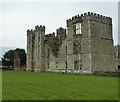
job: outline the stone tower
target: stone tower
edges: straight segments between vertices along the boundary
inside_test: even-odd
[[[85,32],[83,30],[82,45],[82,56],[83,62],[82,62],[84,66],[82,67],[88,69],[90,68],[91,71],[110,71],[115,70],[114,60],[113,55],[113,45],[112,28],[112,19],[110,17],[106,17],[95,13],[93,13],[87,12],[89,13],[84,13],[83,22],[83,24],[87,24],[83,26],[88,29],[87,32],[83,33]]]
[[[44,42],[45,38],[45,26],[41,26],[40,24],[40,26],[36,26],[35,29],[35,47],[34,56],[35,54],[34,58],[34,62],[35,66],[34,71],[43,71],[45,67],[45,61],[44,63],[45,59],[44,56],[45,58],[45,46]]]
[[[44,63],[45,59],[44,61],[45,57],[44,59],[45,55],[45,50],[44,52],[45,46],[44,42],[45,36],[45,26],[41,26],[41,25],[39,26],[35,26],[35,30],[34,31],[32,30],[30,31],[29,29],[27,32],[27,66],[26,70],[39,71],[43,71],[45,67],[45,61]]]
[[[31,29],[32,30],[27,30],[27,61],[26,65],[27,63],[26,70],[29,71],[30,71],[34,69],[33,63],[34,59],[34,43],[35,39],[33,38],[35,38],[35,34],[33,30]]]
[[[113,45],[112,28],[112,20],[110,17],[106,17],[95,13],[91,13],[90,12],[86,13],[80,15],[82,16],[77,15],[79,16],[72,17],[72,19],[67,20],[68,39],[67,39],[68,57],[69,68],[73,68],[74,64],[72,60],[74,59],[74,56],[72,56],[74,49],[73,50],[69,50],[73,48],[74,48],[73,41],[75,38],[75,36],[79,34],[81,38],[80,42],[81,40],[80,47],[81,45],[80,52],[79,61],[80,61],[78,65],[82,66],[82,69],[88,71],[97,71],[97,70],[101,71],[114,70],[115,66],[114,67],[113,49]]]

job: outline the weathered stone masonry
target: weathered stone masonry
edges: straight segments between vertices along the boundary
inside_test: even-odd
[[[35,71],[53,71],[74,72],[85,72],[100,71],[114,71],[117,66],[116,65],[116,61],[114,58],[114,52],[112,32],[112,20],[110,17],[106,17],[95,13],[88,12],[71,18],[71,19],[67,20],[67,29],[65,29],[61,27],[60,28],[56,30],[56,36],[55,33],[45,35],[45,26],[37,26],[36,25],[35,30],[27,30],[27,65],[26,70]]]

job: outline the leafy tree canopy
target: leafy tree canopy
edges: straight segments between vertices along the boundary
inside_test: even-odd
[[[25,65],[26,63],[26,54],[24,49],[17,48],[14,50],[10,50],[5,53],[2,58],[2,66],[10,67],[14,67],[14,53],[17,53],[19,57],[21,62],[21,66]]]

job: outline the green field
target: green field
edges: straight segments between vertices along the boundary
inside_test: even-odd
[[[3,84],[2,85],[2,96],[3,100],[117,100],[118,98],[118,78],[116,77],[94,76],[96,75],[80,75],[66,74],[48,73],[38,73],[32,72],[14,71],[6,71],[2,73]]]

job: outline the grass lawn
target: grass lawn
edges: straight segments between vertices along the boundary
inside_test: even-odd
[[[66,74],[48,73],[32,72],[14,71],[6,71],[2,73],[3,77],[2,75],[2,98],[4,100],[117,100],[118,98],[118,78],[116,77],[109,77],[90,75],[80,75]]]

